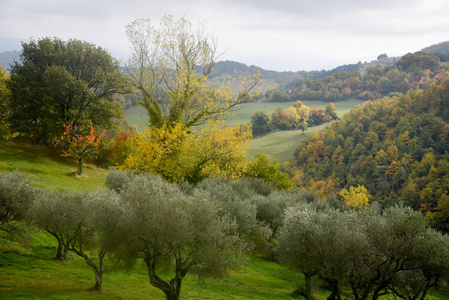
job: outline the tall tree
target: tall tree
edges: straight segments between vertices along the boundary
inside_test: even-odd
[[[133,80],[133,84],[143,92],[144,98],[143,105],[147,109],[151,126],[161,128],[166,124],[170,126],[176,123],[181,123],[187,128],[204,124],[213,119],[221,118],[224,114],[237,105],[248,101],[251,92],[259,82],[261,78],[260,72],[237,81],[220,79],[210,75],[217,60],[217,42],[209,33],[205,25],[194,26],[187,20],[182,18],[176,22],[172,16],[166,16],[162,19],[159,27],[154,26],[150,20],[138,19],[127,26],[127,34],[133,48],[133,53],[128,70]]]
[[[246,77],[228,78],[212,76],[212,71],[215,64],[217,47],[215,39],[209,34],[204,24],[195,27],[187,19],[174,20],[172,16],[167,16],[162,19],[159,27],[153,25],[150,20],[136,20],[127,26],[127,34],[134,51],[128,69],[133,85],[142,91],[144,99],[143,104],[149,115],[149,127],[139,146],[139,150],[125,161],[124,168],[136,171],[147,171],[160,174],[166,179],[178,181],[185,177],[190,183],[196,183],[205,177],[243,173],[239,169],[246,157],[246,145],[251,135],[247,126],[242,125],[235,128],[226,128],[221,122],[236,105],[250,101],[252,93],[261,78],[260,71]],[[150,160],[140,154],[147,153],[150,148],[155,149],[149,154]]]
[[[33,40],[22,44],[21,62],[16,62],[11,69],[11,78],[8,85],[12,94],[8,105],[12,129],[32,137],[36,142],[47,143],[55,136],[60,136],[64,130],[62,124],[73,122],[77,124],[92,122],[95,126],[108,129],[114,126],[114,119],[123,119],[123,111],[119,104],[112,98],[113,94],[128,92],[130,88],[125,75],[119,71],[119,62],[112,58],[106,50],[89,43],[77,40],[63,41],[57,38],[44,38],[37,41]]]

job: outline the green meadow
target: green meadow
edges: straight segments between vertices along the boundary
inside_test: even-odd
[[[252,159],[256,153],[261,152],[266,154],[272,159],[276,159],[282,162],[289,160],[293,158],[293,154],[301,140],[308,137],[314,132],[324,129],[329,124],[324,124],[316,127],[310,127],[303,133],[300,131],[282,131],[271,133],[261,137],[252,140],[248,146],[248,159]],[[280,103],[268,102],[256,102],[239,105],[230,113],[231,117],[227,122],[230,125],[235,125],[239,123],[245,123],[250,121],[252,115],[257,111],[262,110],[267,111],[270,115],[277,107],[287,108],[293,105],[294,102],[284,102]],[[148,116],[145,109],[141,106],[133,106],[125,111],[127,124],[135,124],[142,132],[148,120]],[[357,105],[361,104],[365,101],[356,99],[347,100],[334,102],[337,109],[338,116],[341,117]],[[312,109],[316,107],[324,109],[329,102],[325,101],[301,101]]]

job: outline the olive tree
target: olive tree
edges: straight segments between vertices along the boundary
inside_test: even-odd
[[[120,240],[115,238],[116,234],[116,228],[121,212],[119,205],[120,203],[118,195],[113,191],[107,191],[99,190],[94,192],[82,192],[66,191],[62,192],[56,191],[47,191],[36,204],[33,208],[34,214],[35,224],[44,229],[55,237],[58,241],[58,251],[55,259],[63,260],[67,260],[68,251],[72,251],[77,255],[83,258],[88,266],[91,267],[95,275],[95,285],[89,290],[102,291],[104,264],[104,260],[107,253],[119,246]]]
[[[370,209],[342,212],[331,210],[317,211],[309,207],[288,209],[276,248],[281,261],[305,273],[307,296],[311,298],[311,288],[308,283],[310,277],[317,275],[334,289],[328,299],[340,299],[342,289],[349,290],[355,300],[378,299],[382,296],[391,293],[403,299],[424,299],[428,289],[447,279],[449,249],[447,248],[448,238],[440,233],[429,229],[425,217],[409,208],[401,206],[390,207],[381,211],[377,205],[373,205]]]
[[[159,175],[137,175],[133,180],[128,182],[120,192],[123,210],[123,214],[118,222],[117,237],[125,242],[115,251],[116,257],[120,258],[132,265],[138,258],[142,258],[147,267],[150,283],[164,293],[167,299],[179,299],[183,278],[191,271],[203,276],[213,274],[217,275],[222,274],[229,268],[241,264],[241,254],[245,245],[237,234],[235,222],[227,214],[220,217],[217,213],[218,206],[210,198],[210,194],[201,190],[193,190],[190,196],[182,193],[176,184],[165,182]],[[161,266],[172,266],[171,278],[165,278],[160,274]]]
[[[255,204],[251,203],[250,198],[253,195],[257,192],[250,187],[219,178],[208,178],[198,184],[197,189],[207,191],[210,195],[211,200],[217,205],[219,215],[223,217],[228,216],[232,217],[237,223],[239,234],[249,240],[249,238],[257,236],[266,239],[269,237],[271,232],[268,226],[257,220],[257,209]]]
[[[305,277],[306,295],[306,299],[313,299],[312,278],[317,275],[332,287],[332,295],[327,299],[337,299],[343,278],[342,276],[347,269],[348,258],[345,256],[350,230],[346,217],[338,211],[330,209],[323,211],[318,211],[313,205],[307,204],[302,204],[286,209],[284,224],[280,232],[279,238],[275,248],[281,262],[303,273]]]
[[[11,172],[0,172],[0,230],[5,231],[11,234],[17,233],[21,226],[16,221],[27,221],[30,208],[33,204],[39,192],[32,184],[31,178],[25,174],[15,170]]]

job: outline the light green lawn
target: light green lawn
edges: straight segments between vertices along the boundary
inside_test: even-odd
[[[34,175],[39,179],[38,185],[62,189],[87,190],[93,190],[97,188],[105,188],[105,179],[108,172],[106,169],[98,168],[89,164],[84,164],[84,171],[81,177],[76,174],[77,166],[77,162],[73,159],[60,157],[57,150],[42,146],[32,146],[25,144],[6,142],[0,143],[0,171],[11,171],[16,169],[23,172]]]
[[[295,131],[280,131],[256,138],[250,141],[248,145],[247,159],[253,159],[256,153],[265,153],[270,158],[279,160],[280,162],[284,162],[293,158],[293,155],[297,147],[302,140],[310,136],[313,132],[322,130],[331,123],[329,123],[309,128],[303,134],[301,130]]]

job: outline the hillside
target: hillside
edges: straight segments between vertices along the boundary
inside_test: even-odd
[[[429,53],[436,53],[445,54],[449,54],[449,41],[445,41],[447,42],[443,42],[426,47],[421,50],[422,52]]]
[[[15,61],[19,61],[20,59],[20,51],[5,51],[7,52],[0,53],[0,66],[6,69],[9,69],[11,64],[15,63],[13,62]]]
[[[266,92],[265,97],[265,101],[272,101],[319,100],[336,101],[345,99],[354,98],[369,100],[377,99],[386,96],[391,96],[397,93],[403,93],[411,89],[424,88],[440,79],[448,74],[448,66],[449,56],[444,54],[428,54],[423,52],[407,53],[399,59],[381,58],[378,65],[358,65],[359,70],[339,72],[323,78],[315,78],[309,77],[299,81],[290,88],[281,87],[278,89]],[[394,62],[394,66],[389,66],[389,62]],[[348,66],[347,70],[353,70],[353,67]]]
[[[387,206],[400,201],[426,214],[436,228],[449,233],[449,226],[447,222],[449,215],[448,203],[449,179],[449,124],[449,78],[445,78],[423,90],[412,90],[407,93],[366,103],[358,106],[340,120],[334,123],[323,131],[314,133],[310,139],[303,141],[296,151],[294,160],[290,162],[290,172],[299,186],[312,187],[322,195],[327,195],[352,186],[362,185],[366,187],[372,196],[372,201],[379,201]]]

